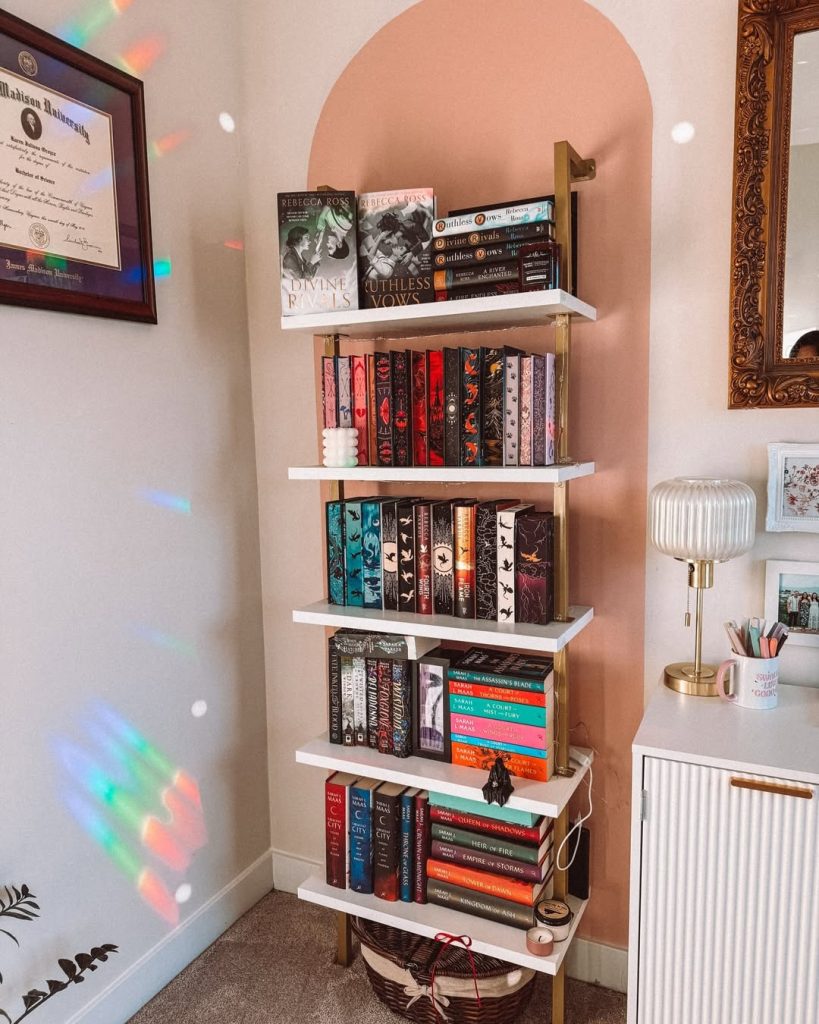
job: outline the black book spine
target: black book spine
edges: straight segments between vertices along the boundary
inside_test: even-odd
[[[460,234],[438,237],[434,239],[433,246],[436,253],[468,247],[487,246],[505,242],[544,239],[553,240],[555,232],[553,221],[542,221],[522,225],[478,230]]]
[[[452,348],[444,348],[444,391],[445,395],[444,442],[444,465],[449,466],[458,466],[460,462],[460,450],[459,446],[460,434],[460,354],[458,349]]]
[[[502,282],[517,281],[519,277],[519,269],[518,260],[514,259],[480,266],[447,269],[434,271],[433,276],[435,291],[444,291],[454,288],[479,284]]]
[[[497,592],[498,588],[497,557],[497,512],[499,503],[495,501],[479,504],[476,511],[476,618],[486,620],[496,621],[498,617]]]
[[[398,757],[408,757],[412,752],[411,729],[411,693],[409,663],[403,660],[393,660],[392,665],[392,712],[393,734],[393,754]]]
[[[408,351],[391,351],[392,391],[393,460],[393,466],[406,467],[411,465],[412,430],[411,425],[410,366],[410,360]]]
[[[432,580],[433,614],[454,615],[454,566],[452,505],[450,501],[443,501],[432,504]]]
[[[328,679],[329,701],[329,739],[332,744],[343,744],[341,716],[341,678],[340,657],[331,636],[328,642]]]
[[[453,908],[462,912],[523,929],[528,929],[534,926],[534,915],[533,908],[433,879],[427,879],[427,898],[430,903]]]
[[[398,508],[398,610],[402,612],[415,612],[417,608],[416,569],[416,541],[415,536],[413,502],[400,502]]]
[[[398,611],[398,558],[397,501],[386,500],[382,502],[381,513],[382,543],[382,597],[384,610]]]
[[[518,258],[522,247],[537,242],[537,237],[516,241],[504,241],[491,244],[480,244],[473,246],[437,252],[432,259],[435,270],[462,266],[469,267],[476,267],[486,264],[512,260]]]
[[[435,289],[435,301],[450,301],[467,298],[490,297],[519,293],[521,289],[518,277],[513,280],[494,283],[490,282],[474,285],[470,285],[449,289]]]
[[[367,732],[368,746],[377,749],[378,745],[378,658],[366,658],[366,696],[367,718]]]
[[[554,535],[554,516],[549,512],[525,512],[517,515],[515,522],[515,609],[516,621],[523,623],[547,624],[553,620],[554,602],[554,576],[553,557]]]
[[[481,441],[480,437],[481,415],[480,386],[481,382],[480,349],[461,347],[460,353],[461,387],[460,442],[460,466],[476,466],[481,464]]]
[[[394,463],[392,378],[390,353],[375,353],[375,388],[377,465],[390,468]]]
[[[481,446],[484,466],[503,466],[503,350],[498,348],[483,348],[482,352],[481,369]]]

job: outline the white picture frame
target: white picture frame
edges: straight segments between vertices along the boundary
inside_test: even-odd
[[[777,621],[789,626],[787,645],[819,647],[819,562],[768,560],[765,564],[766,568],[764,618],[770,623]],[[804,609],[804,602],[799,598],[798,607],[788,607],[788,597],[795,595],[807,595],[808,607]],[[817,596],[816,606],[811,615],[811,597]]]
[[[766,530],[770,532],[819,532],[819,444],[797,443],[773,443],[768,445],[769,466],[768,471]]]

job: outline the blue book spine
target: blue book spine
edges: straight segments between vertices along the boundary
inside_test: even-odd
[[[373,892],[371,796],[373,792],[369,789],[361,789],[351,786],[349,800],[350,844],[350,888],[354,891],[367,894]]]
[[[460,734],[452,733],[451,741],[479,747],[487,747],[532,758],[547,759],[550,751],[494,740],[488,740]]]
[[[347,606],[363,607],[363,559],[361,509],[362,503],[358,501],[348,501],[344,503],[345,527],[345,565]]]
[[[500,721],[543,727],[547,726],[548,716],[546,707],[491,700],[456,694],[450,694],[449,701],[450,712],[465,714]]]
[[[400,842],[399,876],[400,888],[400,900],[406,902],[413,902],[413,856],[414,794],[403,793],[401,797]]]
[[[367,608],[382,609],[382,601],[381,505],[380,501],[362,502],[361,511],[363,579],[363,606]]]
[[[345,567],[344,563],[345,553],[343,503],[338,501],[331,501],[326,504],[326,532],[327,552],[328,598],[330,603],[345,606]]]

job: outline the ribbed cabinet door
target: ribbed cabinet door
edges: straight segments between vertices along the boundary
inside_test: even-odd
[[[811,790],[807,785],[648,757],[644,759],[645,820],[642,827],[638,994],[638,1024],[818,1024],[819,1013],[819,789],[813,788],[811,799],[733,787],[732,777]]]

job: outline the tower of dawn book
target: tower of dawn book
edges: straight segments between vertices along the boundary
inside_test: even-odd
[[[417,304],[434,301],[432,275],[432,225],[434,214],[434,196],[431,187],[361,194],[358,198],[358,233],[361,306],[365,308],[387,307]]]
[[[278,205],[279,246],[282,315],[287,316],[358,308],[358,269],[356,249],[356,212],[355,193],[350,191],[280,192],[277,197]]]

